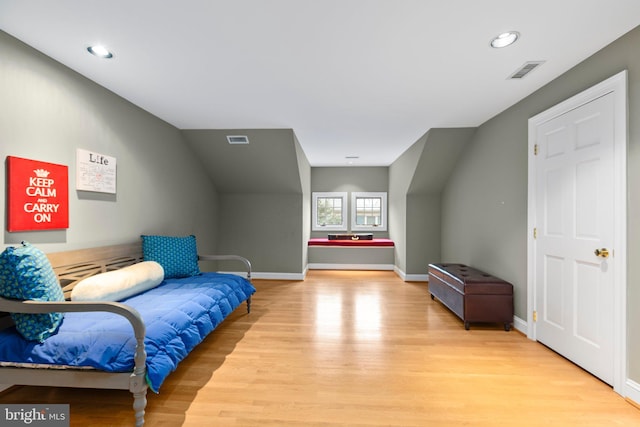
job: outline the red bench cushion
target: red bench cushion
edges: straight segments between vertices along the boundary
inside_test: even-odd
[[[376,238],[369,240],[340,240],[334,239],[330,240],[326,238],[313,238],[308,241],[308,246],[334,246],[357,247],[394,247],[394,242],[389,239]]]

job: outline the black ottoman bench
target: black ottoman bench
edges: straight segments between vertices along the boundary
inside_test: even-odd
[[[510,330],[514,315],[513,300],[513,287],[510,283],[463,264],[442,263],[444,264],[429,264],[428,269],[429,282],[428,283],[431,299],[436,298],[462,319],[466,330],[470,328],[470,323],[476,322],[481,323],[503,323],[505,331]]]

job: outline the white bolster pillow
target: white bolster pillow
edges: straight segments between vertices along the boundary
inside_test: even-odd
[[[95,275],[82,280],[76,284],[71,293],[71,301],[119,301],[152,288],[156,286],[162,282],[164,278],[164,269],[160,264],[154,261],[144,261],[120,269]]]

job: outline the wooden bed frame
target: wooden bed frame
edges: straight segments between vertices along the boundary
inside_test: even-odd
[[[124,317],[131,323],[136,341],[136,348],[133,372],[117,373],[110,373],[92,369],[55,369],[0,366],[0,374],[3,383],[10,385],[23,385],[90,388],[119,389],[129,390],[134,396],[133,408],[135,412],[136,426],[143,426],[146,403],[147,384],[145,380],[146,368],[146,354],[144,345],[145,325],[137,310],[124,304],[116,302],[81,302],[69,301],[71,291],[78,282],[87,277],[97,274],[118,269],[142,261],[142,253],[141,242],[46,254],[58,277],[67,301],[59,302],[19,301],[0,298],[0,312],[42,313],[51,312],[82,312],[101,311],[115,313]],[[236,255],[199,255],[199,261],[239,261],[245,265],[248,280],[251,280],[251,263],[246,259]],[[13,325],[11,318],[6,315],[0,319],[0,330]],[[250,312],[251,296],[247,301],[247,312]]]

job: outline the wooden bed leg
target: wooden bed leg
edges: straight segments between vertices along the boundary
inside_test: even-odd
[[[146,397],[146,387],[145,390],[139,392],[133,393],[134,399],[133,408],[135,413],[136,423],[136,427],[143,427],[144,423],[145,410],[147,402]]]
[[[135,356],[134,355],[135,363],[134,370],[130,378],[129,389],[134,398],[133,407],[136,420],[136,427],[142,427],[144,423],[145,410],[147,402],[146,397],[148,386],[146,379],[146,351],[144,345],[145,328],[140,331],[136,330],[135,333],[137,342]]]

